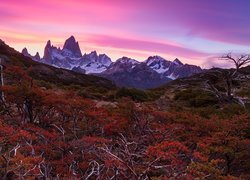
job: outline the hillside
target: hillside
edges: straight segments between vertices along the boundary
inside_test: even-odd
[[[35,62],[1,43],[0,48],[0,56],[4,63],[4,70],[5,84],[0,90],[5,94],[1,94],[0,119],[0,178],[6,179],[129,179],[244,179],[249,179],[250,175],[249,157],[250,119],[249,107],[246,102],[245,108],[234,102],[218,102],[217,98],[204,88],[204,82],[219,71],[210,70],[187,78],[179,79],[159,88],[146,91],[125,88],[117,89],[109,81],[102,78],[74,73]],[[249,81],[234,84],[240,96],[249,97]],[[216,86],[224,93],[221,79],[213,79]],[[248,66],[240,71],[246,75],[250,74]],[[85,94],[80,92],[85,89]],[[219,69],[224,72],[228,70]]]
[[[201,73],[185,78],[181,78],[171,82],[165,85],[152,90],[151,91],[160,93],[162,97],[157,100],[158,106],[165,110],[172,110],[170,109],[190,111],[198,113],[206,117],[210,117],[215,114],[220,114],[224,111],[225,114],[234,114],[237,110],[241,109],[241,105],[234,103],[221,103],[209,86],[207,82],[213,82],[214,86],[223,94],[226,94],[226,88],[225,81],[222,77],[222,74],[229,71],[233,71],[233,69],[229,70],[216,68],[218,69],[213,69],[207,70]],[[245,106],[245,110],[250,110],[250,65],[241,69],[240,70],[241,75],[248,77],[241,81],[234,81],[233,87],[234,87],[233,93],[235,97],[240,99],[244,102]],[[233,111],[229,110],[231,108],[227,106],[232,106]]]

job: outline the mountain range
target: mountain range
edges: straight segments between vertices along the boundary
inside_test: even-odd
[[[141,62],[131,58],[125,57],[120,58],[114,62],[105,54],[98,54],[95,50],[88,54],[86,53],[82,55],[79,45],[74,36],[70,36],[65,42],[62,49],[52,45],[50,39],[47,43],[44,49],[44,56],[41,58],[38,52],[35,56],[30,55],[27,49],[25,47],[22,51],[22,54],[33,59],[33,60],[53,66],[60,68],[71,70],[79,73],[86,74],[91,74],[103,77],[113,81],[117,86],[122,87],[129,87],[142,89],[146,89],[155,88],[178,78],[187,77],[197,73],[200,73],[202,70],[199,66],[184,64],[177,58],[172,61],[167,60],[159,56],[149,56],[146,60]]]

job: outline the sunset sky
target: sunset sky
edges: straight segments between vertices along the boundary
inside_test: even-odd
[[[141,61],[146,59],[149,55],[159,55],[169,60],[172,60],[177,57],[185,63],[191,63],[199,65],[203,67],[210,67],[216,64],[215,58],[224,53],[232,52],[239,53],[250,53],[250,0],[0,0],[0,38],[8,44],[21,52],[23,47],[27,47],[30,53],[34,55],[37,50],[42,56],[45,43],[50,39],[53,45],[62,47],[65,40],[72,35],[78,40],[83,53],[88,53],[93,50],[97,50],[98,53],[105,53],[112,58],[113,61],[122,56],[127,56]]]

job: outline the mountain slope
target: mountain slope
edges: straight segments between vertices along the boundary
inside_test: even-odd
[[[182,110],[194,112],[199,114],[205,117],[210,117],[216,114],[216,115],[225,117],[227,115],[232,115],[240,111],[250,110],[250,66],[240,68],[240,74],[239,79],[233,81],[232,87],[233,91],[232,95],[235,100],[233,101],[222,101],[218,98],[217,94],[221,94],[223,96],[227,97],[227,85],[223,74],[228,74],[229,71],[235,71],[232,69],[227,69],[215,68],[204,71],[201,73],[192,75],[192,76],[177,79],[150,91],[155,92],[162,94],[160,98],[155,101],[160,110]],[[212,83],[214,87],[218,90],[218,92],[214,91],[208,83]],[[242,103],[245,107],[243,108]]]
[[[122,87],[129,87],[143,89],[148,89],[157,87],[161,85],[170,81],[172,80],[166,77],[161,77],[161,75],[156,72],[149,67],[144,63],[139,63],[138,61],[125,57],[119,59],[115,62],[107,70],[100,74],[99,75],[115,82],[117,86]]]

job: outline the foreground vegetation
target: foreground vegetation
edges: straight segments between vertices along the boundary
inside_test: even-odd
[[[176,93],[174,97],[175,106],[163,111],[158,102],[139,103],[123,96],[131,92],[123,89],[117,94],[121,96],[117,102],[112,102],[97,106],[98,101],[87,98],[69,89],[51,88],[41,87],[40,82],[31,78],[27,71],[17,67],[10,67],[4,71],[9,80],[2,90],[5,94],[1,107],[0,126],[0,176],[4,179],[17,179],[38,178],[51,179],[55,178],[90,179],[136,179],[193,178],[200,177],[210,179],[231,179],[240,177],[244,179],[250,178],[249,174],[250,128],[249,124],[250,116],[246,109],[238,108],[229,115],[223,110],[226,106],[220,105],[217,115],[210,114],[206,117],[194,110],[206,107],[208,111],[204,114],[214,112],[208,109],[218,102],[208,93],[189,96],[197,92],[190,90]],[[141,97],[147,96],[139,92],[131,93]],[[208,104],[204,103],[204,98],[209,99]],[[178,108],[177,103],[181,103],[182,108]],[[227,107],[232,108],[233,104]]]

